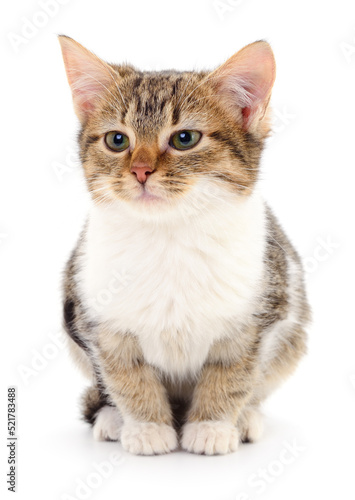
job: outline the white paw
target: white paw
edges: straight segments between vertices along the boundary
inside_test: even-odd
[[[237,450],[239,443],[239,434],[236,426],[229,422],[221,421],[204,421],[186,424],[183,429],[182,446],[184,449],[190,452],[209,455],[224,454],[235,451]]]
[[[263,433],[264,427],[262,414],[258,410],[254,409],[246,410],[242,417],[240,422],[238,422],[238,427],[240,431],[241,436],[241,440],[245,442],[255,442],[259,440]]]
[[[124,424],[122,430],[121,439],[121,443],[124,449],[129,452],[134,454],[149,455],[167,453],[177,448],[178,443],[175,430],[171,426],[164,424],[159,424],[151,422],[132,422]]]
[[[123,422],[120,414],[117,408],[107,405],[102,407],[97,414],[93,430],[94,439],[98,441],[104,441],[106,440],[117,441],[120,439],[120,435]]]

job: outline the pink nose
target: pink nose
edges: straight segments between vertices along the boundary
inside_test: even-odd
[[[153,168],[151,168],[148,164],[140,162],[138,162],[133,164],[131,168],[131,172],[136,175],[138,181],[142,184],[144,184],[147,180],[148,176],[153,172]]]

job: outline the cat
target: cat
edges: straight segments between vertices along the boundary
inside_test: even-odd
[[[243,48],[214,71],[140,71],[129,65],[108,64],[69,37],[63,35],[59,38],[75,110],[81,124],[79,136],[80,155],[86,181],[92,200],[88,219],[66,267],[64,281],[64,323],[71,353],[91,383],[83,397],[83,417],[92,425],[95,439],[118,441],[127,452],[146,455],[167,453],[180,447],[190,452],[208,455],[234,453],[240,442],[255,442],[262,435],[263,423],[259,405],[293,371],[306,351],[307,337],[305,328],[310,319],[300,259],[272,212],[259,193],[258,176],[261,153],[270,129],[269,101],[275,77],[275,61],[270,45],[262,40]]]

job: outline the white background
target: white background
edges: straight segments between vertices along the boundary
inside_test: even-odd
[[[160,0],[98,1],[62,0],[54,16],[45,18],[39,0],[1,2],[1,179],[0,183],[1,355],[0,429],[1,497],[6,490],[6,386],[15,384],[18,388],[18,499],[156,499],[201,499],[210,500],[354,498],[355,393],[354,318],[354,167],[355,9],[353,1],[222,0],[227,12],[220,14],[213,0],[182,0],[171,2]],[[144,69],[195,69],[213,68],[247,43],[266,38],[275,50],[278,72],[272,101],[275,112],[274,134],[262,158],[263,191],[304,259],[314,322],[310,331],[309,354],[296,373],[265,405],[266,432],[259,444],[242,446],[236,454],[220,457],[193,456],[183,452],[157,457],[136,457],[125,454],[118,443],[95,443],[87,426],[79,420],[78,399],[86,383],[55,339],[61,323],[60,280],[62,269],[84,220],[89,200],[74,153],[77,127],[56,34],[68,34],[110,62],[129,62]],[[106,478],[95,474],[95,465],[109,460],[113,451],[119,452],[119,464],[107,468]],[[29,37],[28,21],[43,24]],[[27,35],[16,48],[13,35],[22,36]],[[91,489],[76,490],[83,480]],[[297,445],[293,455],[285,449]]]

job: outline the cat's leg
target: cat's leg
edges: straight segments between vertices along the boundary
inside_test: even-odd
[[[122,417],[117,407],[112,404],[104,393],[97,384],[92,386],[87,388],[82,398],[82,411],[84,419],[93,426],[93,431],[94,439],[100,441],[119,441],[123,420],[122,422]]]
[[[120,434],[122,426],[122,418],[118,409],[109,399],[103,386],[102,380],[99,380],[98,374],[98,370],[95,366],[95,349],[90,338],[90,328],[86,321],[82,311],[78,297],[75,291],[73,276],[73,257],[68,263],[66,279],[66,294],[64,302],[64,327],[67,334],[67,341],[70,354],[76,364],[86,377],[90,379],[93,385],[87,388],[82,398],[81,405],[84,420],[93,426],[93,430],[94,438],[99,441],[106,440],[116,441],[120,439]]]
[[[98,441],[120,441],[121,433],[123,422],[122,416],[117,407],[109,405],[105,405],[98,411],[96,416],[94,425],[93,430],[94,439]]]
[[[242,412],[238,420],[238,427],[242,442],[254,442],[258,440],[262,434],[263,428],[263,419],[259,408],[261,403],[289,376],[294,372],[300,360],[306,352],[306,341],[307,335],[304,329],[298,324],[286,321],[281,322],[277,322],[266,334],[264,338],[262,338],[259,352],[260,360],[259,362],[261,373],[258,384],[255,389],[252,399]]]
[[[203,453],[209,455],[226,453],[235,451],[238,447],[241,437],[237,425],[238,420],[244,409],[252,397],[255,387],[258,383],[258,379],[256,331],[252,330],[245,338],[245,344],[243,348],[243,353],[237,353],[235,346],[235,341],[228,341],[220,342],[212,348],[208,359],[202,370],[194,391],[191,407],[188,414],[187,422],[183,428],[182,441],[182,447],[188,451],[196,453]]]
[[[305,329],[300,324],[288,322],[283,324],[276,324],[273,330],[268,333],[269,337],[261,341],[260,356],[260,361],[262,376],[260,380],[260,384],[256,394],[258,401],[262,401],[267,398],[269,394],[284,382],[295,370],[300,360],[305,354],[307,350],[306,344],[307,336]]]
[[[264,430],[263,417],[258,404],[248,404],[243,410],[240,415],[238,419],[237,426],[239,431],[240,437],[241,442],[245,442],[252,443],[258,441],[262,435]]]
[[[72,337],[68,335],[67,338],[67,346],[71,357],[74,362],[79,369],[85,377],[93,381],[95,380],[95,375],[92,363],[90,357],[87,350],[83,349],[83,347],[79,346],[76,341],[74,341]]]
[[[97,364],[100,368],[101,377],[111,401],[118,407],[123,420],[120,435],[122,447],[130,453],[148,455],[166,453],[176,448],[178,443],[175,429],[173,427],[172,414],[166,389],[161,381],[157,372],[153,367],[145,363],[141,351],[135,338],[131,335],[113,335],[103,330],[99,336],[98,343]]]

